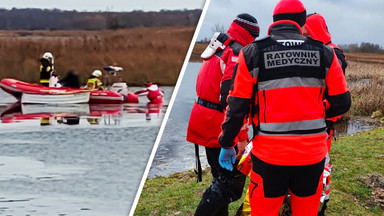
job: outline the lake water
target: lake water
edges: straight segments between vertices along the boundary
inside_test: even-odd
[[[174,173],[189,170],[195,167],[194,145],[186,141],[187,128],[191,110],[196,97],[195,87],[197,75],[201,65],[201,63],[189,63],[185,73],[166,126],[165,128],[155,156],[148,177],[151,178],[157,176],[167,176]],[[335,134],[340,135],[351,134],[371,129],[375,127],[373,124],[351,119],[353,120],[336,125]],[[203,166],[207,166],[204,147],[200,147],[200,158]],[[253,130],[249,130],[250,137]]]
[[[173,173],[187,170],[192,168],[195,166],[194,145],[186,141],[187,128],[191,110],[196,97],[196,93],[195,88],[197,75],[201,65],[201,63],[192,63],[190,62],[187,67],[173,106],[156,153],[149,173],[148,174],[149,177],[160,176],[166,176]],[[200,155],[203,165],[207,165],[205,158],[205,152],[203,148],[201,148]]]
[[[140,98],[140,103],[136,105],[87,105],[89,104],[60,106],[48,105],[30,105],[18,106],[9,104],[15,100],[0,90],[0,113],[3,113],[0,124],[0,215],[25,216],[57,216],[78,215],[107,216],[127,215],[129,211],[145,168],[174,87],[162,87],[165,93],[164,107],[146,106],[147,98]],[[66,121],[69,116],[74,116],[79,120],[79,124],[71,125],[60,123]],[[41,116],[49,118],[50,125],[41,126]]]

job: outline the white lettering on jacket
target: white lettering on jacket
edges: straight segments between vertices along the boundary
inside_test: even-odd
[[[320,65],[320,52],[318,51],[300,50],[284,50],[286,51],[281,51],[265,52],[264,54],[264,58],[265,68],[268,69],[280,67],[291,66],[315,66],[319,67]]]
[[[277,42],[284,46],[296,46],[300,45],[304,43],[304,40],[277,40]]]

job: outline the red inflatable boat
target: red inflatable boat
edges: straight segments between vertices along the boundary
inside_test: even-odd
[[[7,78],[0,81],[0,88],[6,92],[14,96],[18,100],[22,103],[47,104],[48,103],[60,104],[79,103],[98,103],[102,104],[131,103],[139,103],[138,95],[132,93],[128,93],[125,96],[115,91],[105,90],[96,90],[92,91],[84,89],[66,88],[58,88],[46,87],[38,84],[34,84],[21,81],[14,79]]]
[[[91,92],[90,97],[89,103],[100,104],[109,104],[128,103],[137,103],[139,102],[138,95],[137,95],[133,93],[129,93],[125,96],[117,92],[108,90],[96,90]]]
[[[88,103],[90,96],[90,91],[88,90],[68,88],[56,88],[46,87],[38,84],[34,84],[21,81],[14,79],[7,78],[0,81],[0,87],[6,92],[14,96],[16,99],[21,101],[21,103],[37,103],[35,104],[48,103],[65,104],[72,103]]]

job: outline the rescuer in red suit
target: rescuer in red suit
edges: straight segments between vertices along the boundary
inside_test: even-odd
[[[212,215],[223,216],[228,215],[228,207],[229,203],[238,199],[241,197],[245,181],[245,175],[236,170],[230,171],[221,168],[218,162],[220,150],[220,145],[218,141],[218,137],[221,131],[220,127],[224,119],[228,93],[230,88],[233,71],[241,48],[252,42],[259,34],[259,27],[256,19],[252,16],[248,14],[239,14],[232,23],[226,34],[224,33],[215,33],[210,43],[201,56],[203,60],[197,79],[196,87],[197,99],[193,106],[190,117],[186,140],[195,144],[196,155],[198,155],[198,146],[200,145],[205,147],[208,162],[211,168],[211,172],[213,176],[213,180],[210,186],[204,193],[195,213],[197,216],[208,215]],[[242,123],[243,131],[236,135],[240,150],[244,148],[248,140],[247,131],[248,131],[246,119],[244,117]]]
[[[349,110],[351,103],[350,93],[347,87],[344,75],[335,53],[331,47],[325,46],[322,42],[303,36],[302,29],[306,21],[306,10],[303,4],[298,0],[280,0],[275,7],[273,14],[274,22],[269,28],[267,37],[252,43],[241,50],[234,74],[234,81],[229,94],[227,111],[225,121],[222,125],[222,133],[219,140],[222,147],[219,158],[220,165],[225,169],[232,170],[236,155],[235,148],[235,139],[243,125],[244,117],[251,113],[254,134],[251,154],[252,164],[251,180],[249,186],[249,194],[251,206],[251,215],[256,216],[277,215],[287,192],[291,192],[291,207],[293,216],[317,216],[323,186],[322,182],[325,158],[328,151],[326,142],[327,136],[325,118],[330,118],[344,113]],[[324,95],[329,103],[328,109],[325,108],[323,101]]]
[[[307,16],[306,24],[304,25],[303,32],[304,35],[320,41],[329,46],[333,48],[341,66],[344,74],[347,66],[346,58],[341,49],[330,40],[332,40],[331,35],[328,31],[328,28],[324,17],[319,14],[314,13]],[[341,115],[335,117],[326,119],[327,123],[327,129],[328,135],[327,142],[328,152],[325,163],[324,173],[323,180],[324,190],[321,201],[322,206],[318,215],[319,216],[323,216],[327,207],[327,204],[330,198],[330,176],[332,168],[330,161],[330,153],[332,138],[334,131],[333,125],[337,120],[341,118]]]

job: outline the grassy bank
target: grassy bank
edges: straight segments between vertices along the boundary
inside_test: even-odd
[[[371,199],[372,195],[372,190],[365,184],[358,180],[359,177],[364,177],[368,174],[373,173],[380,173],[384,176],[384,128],[380,128],[372,131],[364,132],[358,134],[340,137],[333,143],[331,156],[333,165],[333,170],[331,178],[331,199],[327,213],[331,216],[379,216],[384,214],[384,211]],[[206,169],[202,183],[196,183],[196,175],[192,172],[177,173],[168,177],[157,177],[146,181],[145,185],[134,215],[166,215],[170,216],[181,215],[193,215],[194,211],[200,200],[203,190],[208,187],[211,180]],[[240,204],[240,200],[230,205],[230,215],[234,213]]]
[[[30,82],[37,82],[39,79],[39,65],[38,60],[43,53],[47,51],[52,52],[55,57],[55,68],[59,75],[64,76],[68,70],[73,69],[80,73],[82,81],[85,82],[94,69],[99,69],[106,65],[113,65],[115,64],[124,68],[123,78],[130,84],[137,84],[141,85],[149,80],[164,85],[174,85],[177,79],[195,28],[193,27],[165,27],[161,28],[142,28],[124,29],[112,31],[0,31],[0,72],[0,79],[7,77],[15,78]]]

